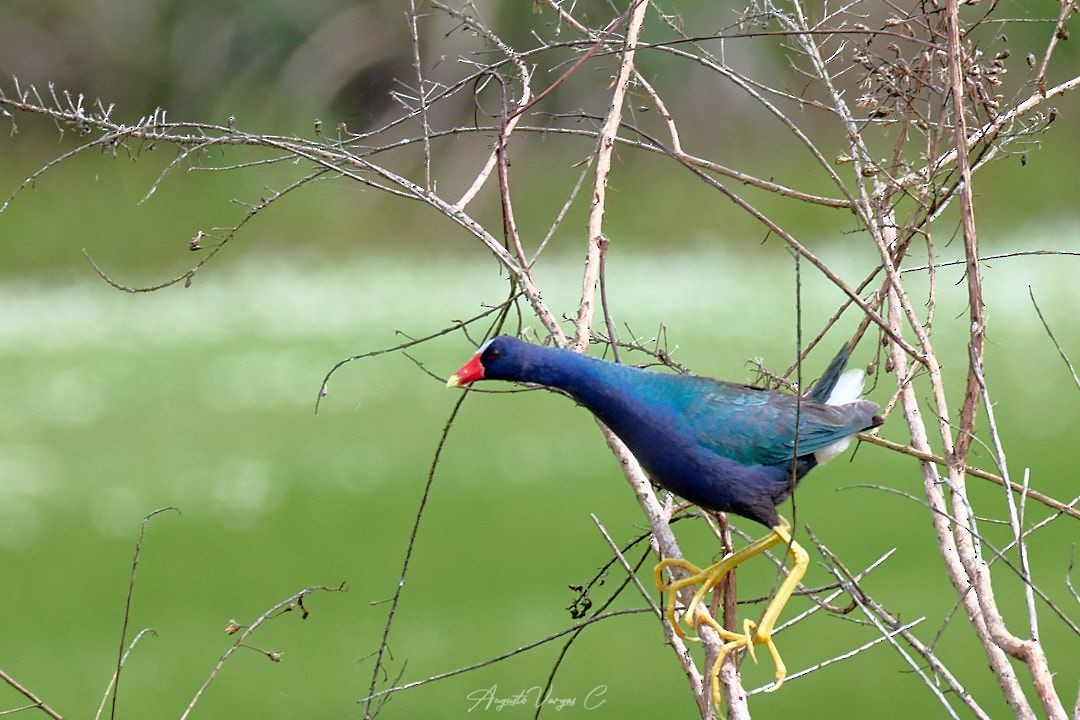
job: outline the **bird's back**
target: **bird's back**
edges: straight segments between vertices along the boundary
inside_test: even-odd
[[[797,452],[800,456],[813,453],[847,436],[872,426],[877,405],[866,400],[839,405],[832,405],[780,392],[703,377],[652,372],[604,363],[607,372],[597,379],[611,384],[611,390],[583,400],[594,413],[614,420],[617,415],[625,420],[657,431],[661,425],[668,426],[711,451],[745,465],[770,465],[790,460]],[[799,430],[796,440],[796,417]]]

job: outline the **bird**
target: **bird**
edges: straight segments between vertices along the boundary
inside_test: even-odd
[[[766,645],[777,669],[771,690],[779,689],[788,672],[771,636],[777,619],[809,566],[809,554],[792,538],[792,527],[776,510],[809,471],[846,450],[855,434],[882,425],[878,404],[860,399],[865,378],[862,369],[845,370],[850,350],[846,343],[811,389],[803,396],[700,376],[656,371],[613,362],[563,348],[539,346],[505,334],[485,341],[459,370],[448,377],[447,387],[467,387],[480,380],[500,380],[545,386],[564,392],[589,411],[622,440],[656,484],[707,511],[732,513],[765,526],[769,534],[703,569],[681,558],[662,558],[653,571],[658,590],[668,593],[666,619],[681,637],[687,637],[676,619],[675,599],[681,589],[699,585],[682,614],[684,624],[695,631],[700,620],[713,627],[724,643],[709,673],[714,702],[721,702],[719,671],[727,655],[746,648],[754,658],[754,645]],[[704,597],[737,565],[783,542],[793,564],[759,621],[745,619],[741,633],[726,629],[701,608]],[[664,570],[681,569],[686,576],[665,583]]]

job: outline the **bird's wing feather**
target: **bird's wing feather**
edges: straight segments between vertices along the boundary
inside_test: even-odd
[[[770,465],[790,460],[795,450],[796,397],[782,393],[713,380],[714,386],[707,392],[699,393],[685,406],[685,413],[692,427],[696,429],[698,443],[721,455],[748,465]],[[808,455],[864,428],[862,414],[857,406],[831,406],[804,399],[798,411],[799,421],[798,454]]]

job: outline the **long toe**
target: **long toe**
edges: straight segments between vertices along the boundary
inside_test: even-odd
[[[723,645],[711,669],[710,678],[713,700],[714,704],[720,705],[722,701],[722,694],[720,690],[719,675],[722,667],[729,654],[737,651],[747,646],[745,636],[740,635]]]
[[[768,638],[763,638],[758,641],[766,645],[773,660],[776,668],[774,684],[767,689],[767,692],[773,692],[777,690],[782,686],[787,675],[786,665],[783,661],[775,644],[770,635]]]

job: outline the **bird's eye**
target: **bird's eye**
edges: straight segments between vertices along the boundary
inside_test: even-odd
[[[498,359],[500,356],[500,350],[496,348],[489,348],[484,354],[484,359],[488,361],[492,361]]]

